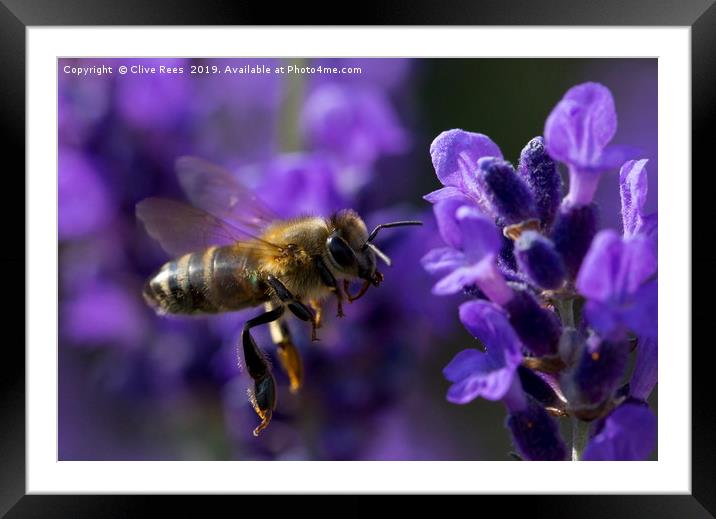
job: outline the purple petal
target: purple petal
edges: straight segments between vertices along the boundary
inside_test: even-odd
[[[602,429],[589,442],[584,452],[583,460],[592,461],[633,461],[646,460],[652,452],[656,446],[657,428],[657,420],[652,411],[644,404],[628,402],[615,409],[605,420]]]
[[[626,326],[640,337],[649,338],[656,338],[658,330],[658,284],[656,279],[641,286],[624,306],[623,313],[623,320]]]
[[[478,262],[489,256],[495,255],[499,252],[502,245],[502,240],[497,228],[492,220],[483,215],[477,207],[469,206],[463,206],[458,208],[455,214],[462,238],[462,248],[470,262]]]
[[[486,272],[492,272],[492,267],[491,260],[485,261],[458,268],[436,283],[432,290],[433,295],[448,295],[461,292],[465,286],[476,284],[480,279],[484,277]]]
[[[467,349],[458,353],[443,370],[443,374],[448,381],[453,382],[458,382],[476,373],[480,373],[485,370],[487,355],[483,352],[476,349]]]
[[[637,354],[634,368],[629,386],[630,390],[630,396],[642,400],[647,400],[658,380],[658,342],[656,338],[647,338],[645,339],[640,339],[637,348]]]
[[[469,332],[483,343],[487,351],[486,355],[494,359],[495,363],[503,363],[516,369],[522,358],[521,352],[522,344],[510,323],[506,314],[500,307],[493,303],[482,300],[473,300],[462,304],[459,309],[460,320]]]
[[[656,272],[657,262],[653,249],[648,240],[640,237],[625,241],[613,230],[605,230],[596,235],[587,254],[584,259],[576,281],[576,286],[580,293],[589,299],[604,302],[614,299],[621,301],[628,295],[635,293],[642,283]]]
[[[647,215],[642,218],[642,225],[639,231],[639,233],[643,235],[651,242],[655,255],[657,255],[658,245],[658,217],[656,213],[652,213],[654,214]]]
[[[433,209],[440,234],[444,241],[449,245],[457,249],[462,249],[463,243],[463,235],[456,214],[458,209],[463,206],[464,202],[458,198],[449,198],[434,204]]]
[[[587,300],[583,310],[585,319],[589,323],[590,327],[596,331],[604,338],[618,338],[625,332],[620,311],[620,309],[614,305],[594,300]]]
[[[444,187],[434,191],[422,197],[427,201],[434,204],[447,199],[459,199],[465,204],[469,204],[474,203],[473,199],[456,187],[448,186],[449,187]]]
[[[470,132],[459,129],[454,129],[443,132],[435,138],[430,147],[431,158],[438,178],[444,185],[458,187],[464,190],[470,185],[469,179],[463,177],[473,171],[464,171],[465,165],[474,170],[474,166],[479,158],[487,156],[502,157],[499,147],[488,137],[482,134]],[[466,160],[469,164],[463,164]]]
[[[582,171],[588,171],[599,172],[617,168],[626,161],[641,154],[641,149],[627,145],[611,145],[603,149],[600,155],[589,165],[582,166]]]
[[[514,376],[514,369],[504,368],[491,370],[481,375],[475,375],[455,383],[448,389],[447,400],[453,403],[460,404],[468,403],[479,396],[488,400],[500,400],[506,394],[512,383]]]
[[[613,230],[605,230],[596,235],[583,261],[576,280],[576,286],[580,293],[590,299],[598,301],[607,301],[614,292],[614,276],[612,271],[618,268],[620,256],[623,248],[621,239]]]
[[[421,264],[426,271],[432,274],[442,274],[448,271],[452,271],[465,265],[465,257],[463,253],[453,248],[448,247],[444,248],[434,249],[428,252],[421,260]]]
[[[605,338],[616,338],[624,335],[625,331],[630,330],[640,336],[656,338],[658,329],[658,313],[657,284],[656,280],[642,286],[631,296],[621,302],[610,301],[604,302],[589,299],[584,306],[584,315],[590,326]]]
[[[624,235],[630,237],[640,232],[645,223],[642,211],[647,198],[648,186],[646,166],[648,162],[647,158],[636,161],[632,160],[627,162],[621,167],[619,176],[620,180],[620,189]]]
[[[585,83],[571,88],[548,116],[544,133],[546,149],[552,158],[574,166],[578,169],[592,167],[598,163],[604,149],[616,132],[617,118],[613,98],[609,89],[599,83]]]

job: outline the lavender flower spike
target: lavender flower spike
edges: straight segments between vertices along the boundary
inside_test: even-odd
[[[584,311],[588,324],[605,338],[616,339],[622,338],[628,329],[642,336],[655,338],[657,330],[657,280],[649,280],[657,272],[657,261],[648,239],[640,235],[629,240],[623,240],[614,230],[605,230],[597,234],[583,262],[576,281],[576,288],[587,300]]]
[[[617,146],[607,146],[612,139],[617,129],[617,117],[612,95],[608,88],[598,83],[584,83],[570,89],[552,111],[546,120],[544,133],[546,150],[551,157],[568,165],[570,173],[570,184],[567,199],[569,204],[576,206],[588,204],[592,201],[601,172],[615,167],[624,162],[630,152],[628,148]]]
[[[463,205],[455,208],[459,203],[454,200],[445,200],[436,204],[434,209],[443,239],[452,247],[432,250],[422,259],[423,266],[429,273],[448,273],[432,288],[435,295],[446,295],[461,292],[465,286],[476,284],[491,300],[499,304],[504,304],[512,298],[512,291],[507,285],[502,275],[497,268],[495,258],[501,247],[501,240],[497,229],[492,221],[481,214],[477,208]]]

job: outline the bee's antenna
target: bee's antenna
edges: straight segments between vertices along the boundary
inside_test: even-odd
[[[418,225],[422,225],[422,221],[400,221],[382,224],[375,227],[361,248],[361,252],[369,248],[383,261],[389,266],[392,264],[390,258],[373,244],[371,243],[375,238],[381,229],[401,226]]]
[[[382,224],[375,227],[369,236],[362,248],[364,251],[375,238],[380,230],[384,228],[388,228],[402,226],[418,225],[422,225],[422,221],[400,221]]]

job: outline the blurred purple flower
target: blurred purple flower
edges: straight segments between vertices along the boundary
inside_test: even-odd
[[[646,404],[627,401],[616,409],[602,421],[596,425],[596,432],[590,440],[584,452],[583,459],[589,461],[617,461],[646,460],[656,446],[657,426],[656,417]]]
[[[61,145],[82,145],[93,135],[97,127],[110,111],[111,106],[112,76],[108,75],[90,78],[64,73],[65,67],[92,66],[99,64],[99,60],[84,59],[80,60],[60,59],[58,63],[58,138]]]
[[[279,216],[292,217],[303,214],[313,214],[328,215],[333,212],[349,206],[348,201],[338,192],[337,181],[338,173],[335,167],[320,154],[295,153],[281,155],[268,163],[263,170],[256,192]]]
[[[546,149],[551,157],[570,166],[570,184],[567,199],[570,205],[585,205],[591,202],[598,184],[600,173],[623,163],[633,151],[628,148],[620,146],[608,146],[617,130],[617,117],[611,92],[603,85],[596,83],[586,83],[570,88],[546,119],[544,133]]]
[[[381,91],[369,88],[361,88],[333,83],[325,83],[314,89],[305,102],[301,116],[301,124],[310,145],[315,149],[328,153],[341,164],[352,164],[362,166],[370,166],[383,154],[391,155],[403,152],[408,144],[407,134],[400,124],[397,115],[385,96]]]
[[[152,69],[158,70],[161,65],[170,69],[181,68],[185,71],[180,74],[144,73],[138,72],[115,77],[116,89],[116,107],[126,124],[142,129],[155,129],[175,126],[184,116],[192,103],[192,85],[189,74],[189,60],[183,59],[154,58],[150,59],[133,59],[127,65],[131,70]]]
[[[502,309],[493,303],[478,300],[464,303],[459,308],[460,320],[473,336],[481,341],[487,351],[483,352],[473,349],[466,349],[457,354],[442,372],[452,384],[446,397],[451,403],[466,404],[479,396],[489,400],[502,400],[512,386],[517,368],[522,360],[521,343]]]
[[[86,347],[107,346],[121,346],[125,348],[136,348],[141,342],[141,337],[146,327],[145,311],[139,298],[129,294],[126,290],[111,282],[93,282],[75,296],[64,302],[61,310],[60,333],[73,344]]]
[[[597,234],[583,262],[576,281],[576,287],[587,300],[584,310],[588,323],[605,338],[622,338],[628,329],[640,335],[654,337],[657,331],[657,281],[649,279],[657,272],[657,260],[647,239],[643,237],[636,237],[625,241],[614,230],[605,230]]]
[[[267,67],[272,69],[280,64],[280,59],[228,59],[204,59],[193,62],[204,70],[212,70],[214,66],[223,72],[219,74],[207,73],[195,74],[192,81],[193,95],[190,104],[187,108],[194,123],[188,128],[195,153],[221,163],[230,168],[240,167],[260,161],[270,160],[279,149],[278,140],[281,108],[284,101],[286,78],[280,74],[223,73],[228,66],[232,71],[256,69]]]
[[[101,230],[108,224],[113,216],[113,202],[109,193],[100,178],[100,173],[86,156],[68,147],[60,147],[58,154],[58,231],[60,240],[76,239]]]

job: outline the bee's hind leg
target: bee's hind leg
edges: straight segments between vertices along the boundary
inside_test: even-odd
[[[295,296],[288,289],[279,279],[273,276],[269,275],[266,280],[278,298],[295,316],[304,321],[311,322],[312,326],[312,341],[318,341],[316,331],[317,327],[317,321],[315,313],[307,305],[302,302]]]
[[[270,323],[271,338],[277,347],[277,353],[282,366],[286,373],[289,379],[291,392],[295,393],[301,388],[303,377],[303,363],[299,352],[292,340],[290,331],[288,325],[285,320],[280,319]]]
[[[254,388],[250,392],[250,401],[261,422],[253,431],[255,437],[269,425],[276,404],[276,394],[275,381],[266,357],[257,345],[250,332],[251,328],[264,324],[270,323],[280,318],[284,312],[284,307],[280,306],[247,321],[244,325],[242,332],[242,338],[244,362],[248,372],[254,382]]]
[[[320,328],[322,324],[322,307],[320,301],[316,299],[309,300],[309,304],[313,311],[314,311],[315,317],[316,328]]]

